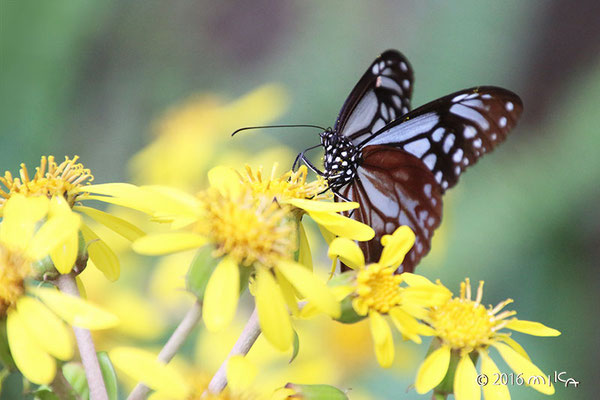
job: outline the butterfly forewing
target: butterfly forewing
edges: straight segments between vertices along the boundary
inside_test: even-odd
[[[413,74],[412,69],[406,58],[396,50],[388,50],[380,55],[372,64],[359,81],[350,94],[341,110],[338,118],[333,129],[337,134],[347,137],[354,144],[359,143],[388,124],[409,111],[413,85]]]
[[[455,185],[460,175],[468,166],[472,165],[484,154],[490,151],[506,138],[507,134],[516,123],[522,111],[522,102],[517,95],[505,89],[487,86],[468,89],[443,97],[418,108],[384,127],[361,143],[359,147],[369,145],[387,145],[402,149],[418,157],[433,173],[435,179],[443,191]]]
[[[421,160],[405,151],[386,146],[366,146],[363,150],[363,160],[354,180],[339,191],[342,195],[359,203],[361,207],[352,214],[352,218],[371,226],[377,235],[370,242],[359,242],[365,255],[365,259],[371,262],[378,262],[382,249],[380,242],[382,236],[393,233],[400,225],[408,225],[416,235],[415,243],[402,264],[402,271],[411,272],[419,261],[429,250],[434,230],[438,227],[441,221],[442,207],[441,190],[432,173]]]

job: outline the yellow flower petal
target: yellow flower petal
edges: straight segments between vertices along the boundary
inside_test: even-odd
[[[400,307],[393,307],[389,312],[392,321],[398,330],[405,336],[416,343],[421,343],[421,339],[419,335],[422,331],[433,334],[433,330],[425,325],[421,325],[415,318],[411,316],[407,313]]]
[[[277,268],[287,279],[309,302],[313,304],[323,312],[335,318],[339,317],[341,313],[341,309],[339,304],[332,293],[327,287],[324,282],[320,281],[312,272],[303,267],[299,264],[291,261],[281,260],[278,264]]]
[[[40,259],[48,255],[50,251],[63,244],[72,237],[77,234],[81,224],[81,217],[70,211],[61,213],[48,219],[35,234],[31,241],[30,245],[27,249],[27,254],[34,260]],[[66,254],[67,259],[73,259],[72,253]],[[69,272],[73,265],[63,269]],[[73,249],[69,247],[65,250],[72,252]]]
[[[185,381],[172,365],[165,364],[157,360],[156,356],[147,351],[139,349],[127,347],[116,347],[109,352],[109,357],[115,366],[136,381],[144,382],[149,387],[154,390],[170,394],[175,398],[186,398],[189,392],[189,387]]]
[[[511,368],[517,375],[522,373],[525,384],[532,383],[530,386],[540,392],[549,395],[553,394],[555,390],[553,385],[548,383],[546,375],[536,366],[533,363],[522,356],[510,347],[502,343],[494,343],[493,346],[498,350],[502,357]],[[542,376],[541,382],[534,380],[536,376]]]
[[[494,384],[493,380],[483,387],[483,392],[485,400],[510,400],[510,394],[507,386]],[[489,356],[485,350],[479,351],[481,358],[481,372],[488,377],[494,379],[500,375],[500,372],[497,366]]]
[[[319,231],[320,231],[322,236],[328,245],[336,238],[336,235],[332,233],[322,226],[320,225],[318,225]]]
[[[49,201],[46,197],[35,197],[29,198],[19,194],[14,194],[6,203],[3,208],[3,220],[0,226],[0,240],[4,243],[11,247],[22,249],[26,248],[34,232],[36,222],[42,218],[48,213]]]
[[[481,389],[477,382],[477,372],[468,354],[464,354],[460,359],[457,366],[455,374],[453,387],[454,391],[455,400],[480,400],[481,396]]]
[[[51,198],[48,213],[50,217],[58,215],[65,213],[69,213],[72,211],[70,206],[65,198],[62,196],[55,195]]]
[[[106,329],[116,326],[119,322],[117,317],[111,313],[105,311],[83,299],[62,293],[54,289],[39,287],[32,290],[52,311],[58,315],[70,325],[88,329]]]
[[[313,269],[312,256],[310,246],[306,232],[304,227],[301,222],[299,225],[299,245],[298,262],[306,267],[312,271]]]
[[[76,206],[72,209],[76,211],[82,212],[98,222],[132,242],[146,234],[143,231],[131,223],[113,215],[96,209],[84,206]]]
[[[73,231],[65,241],[50,251],[50,256],[56,269],[62,274],[66,274],[71,271],[77,259],[79,247],[79,238],[78,231]]]
[[[335,213],[321,212],[309,212],[309,214],[313,220],[324,227],[333,234],[355,240],[364,241],[372,239],[374,236],[374,232],[372,228],[362,223]]]
[[[87,243],[87,250],[89,257],[94,264],[105,276],[109,281],[115,281],[119,278],[120,272],[120,263],[118,257],[106,243],[100,239],[98,235],[89,228],[86,224],[82,224],[80,228],[83,235]]]
[[[506,326],[506,328],[531,335],[540,336],[559,336],[561,333],[557,330],[546,326],[541,323],[532,321],[521,320],[515,319],[510,320]]]
[[[105,184],[90,185],[79,187],[79,193],[83,194],[78,198],[81,200],[97,200],[126,207],[144,212],[150,214],[156,209],[156,198],[152,197],[149,192],[135,185],[124,183],[107,183]],[[88,193],[96,194],[102,196],[90,196]]]
[[[337,257],[345,264],[351,268],[358,269],[365,266],[364,256],[361,250],[355,242],[346,238],[336,238],[329,245],[328,255],[333,261]]]
[[[421,275],[416,274],[407,272],[405,272],[401,274],[403,281],[404,282],[409,286],[425,286],[429,285],[434,286],[436,285],[427,278]]]
[[[511,348],[528,360],[531,361],[531,359],[523,347],[517,342],[513,339],[507,334],[503,334],[505,335],[499,335],[502,341],[509,345]]]
[[[418,370],[415,385],[415,389],[420,395],[428,392],[437,386],[444,378],[447,372],[450,360],[451,352],[449,346],[443,346],[429,354]]]
[[[208,330],[213,332],[222,330],[227,327],[234,318],[237,307],[239,296],[239,287],[240,281],[238,265],[229,257],[225,257],[216,267],[211,276],[206,287],[204,298],[203,315],[203,319]]]
[[[22,318],[17,311],[13,310],[8,313],[6,325],[8,341],[13,359],[18,368],[28,380],[36,384],[50,384],[54,378],[56,371],[56,367],[55,360],[44,351],[29,331]]]
[[[319,201],[303,199],[290,199],[281,201],[282,204],[289,204],[293,206],[304,210],[308,212],[337,212],[346,211],[358,208],[359,204],[355,202],[331,202]]]
[[[73,357],[73,344],[72,335],[70,331],[59,318],[41,303],[28,296],[24,296],[18,301],[17,308],[19,315],[26,326],[29,332],[46,352],[62,360],[68,360]]]
[[[204,237],[194,233],[188,232],[170,232],[172,233],[155,234],[142,237],[135,241],[132,246],[133,250],[139,254],[150,255],[158,255],[193,249],[201,247],[207,243],[207,239]]]
[[[218,166],[211,169],[208,173],[208,178],[211,186],[217,189],[224,196],[228,196],[235,198],[240,195],[242,188],[239,175],[231,168],[222,166]]]
[[[276,269],[275,274],[276,280],[281,290],[283,296],[288,307],[291,311],[293,315],[297,315],[299,310],[294,289],[292,285],[278,269]]]
[[[233,393],[241,393],[249,389],[255,378],[258,372],[256,366],[246,358],[240,355],[237,355],[230,358],[227,363],[227,369],[226,373],[228,386],[230,387]]]
[[[288,350],[292,346],[293,338],[293,331],[289,315],[280,289],[277,285],[270,271],[263,268],[257,268],[255,284],[255,300],[261,328],[263,333],[268,341],[279,350],[284,351]]]
[[[383,250],[380,258],[379,263],[385,266],[396,266],[401,264],[407,252],[411,249],[414,244],[415,239],[415,235],[408,226],[401,226],[391,235],[386,235],[382,238]]]
[[[392,332],[384,317],[374,311],[369,313],[369,317],[371,333],[373,338],[376,357],[382,368],[389,368],[393,362],[395,354]]]

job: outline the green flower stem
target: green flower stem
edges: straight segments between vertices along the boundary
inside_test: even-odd
[[[432,398],[432,400],[446,400],[447,398],[447,394],[434,392]]]
[[[228,361],[232,356],[239,355],[246,355],[257,339],[261,332],[256,308],[255,308],[241,334],[227,357],[221,365],[209,384],[208,389],[209,393],[217,394],[223,391],[227,384],[226,371]]]
[[[200,301],[196,300],[181,322],[171,336],[160,352],[157,358],[160,361],[167,363],[174,357],[200,319],[202,314],[202,305]],[[140,382],[136,386],[127,398],[129,400],[138,400],[145,399],[150,390],[147,386]]]
[[[90,400],[108,400],[108,396],[96,353],[95,346],[90,331],[86,329],[77,327],[73,327],[80,355],[85,371],[90,392]],[[80,297],[74,274],[61,274],[55,281],[58,287],[63,293],[77,297]]]

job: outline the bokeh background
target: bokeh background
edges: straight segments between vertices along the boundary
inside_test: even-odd
[[[463,277],[486,281],[484,302],[494,304],[510,296],[521,318],[540,321],[562,331],[562,336],[550,339],[515,336],[544,372],[562,371],[581,382],[579,389],[557,386],[557,399],[589,399],[597,397],[599,344],[600,258],[600,3],[594,0],[417,2],[401,1],[178,1],[0,1],[0,170],[16,172],[21,161],[35,166],[42,154],[78,155],[100,182],[131,181],[169,183],[175,174],[200,178],[214,159],[232,153],[239,164],[267,148],[292,154],[318,142],[318,132],[308,129],[247,132],[232,140],[226,135],[234,128],[262,122],[332,125],[347,94],[375,56],[387,48],[397,48],[409,58],[415,71],[414,106],[458,90],[484,83],[505,87],[521,95],[525,105],[523,119],[505,144],[460,178],[462,182],[446,196],[444,223],[431,253],[417,270],[430,278],[439,278],[454,291]],[[300,366],[368,399],[424,398],[409,388],[426,346],[403,346],[396,367],[383,371],[375,365],[369,335],[343,335],[325,321],[321,327],[329,336],[318,335],[301,348]],[[153,303],[146,320],[148,328],[135,327],[147,347],[157,346],[176,320],[165,317],[165,299],[173,299],[172,291],[156,288],[156,273],[163,277],[183,272],[161,267],[166,261],[144,261],[154,266],[126,268],[141,261],[126,255],[122,283],[105,287],[102,297],[118,297],[121,306],[145,299]],[[198,164],[172,163],[178,158],[161,152],[154,143],[174,143],[178,129],[187,131],[188,151],[198,148]],[[18,377],[8,377],[2,399],[17,398],[19,383]],[[530,389],[514,387],[513,398],[534,400],[543,396]],[[339,346],[325,362],[317,350],[331,341]],[[196,354],[206,341],[201,332],[187,344]],[[207,373],[221,356],[210,346],[204,356],[211,359]],[[237,104],[260,87],[258,98],[251,106]],[[183,308],[173,300],[167,315],[181,315]],[[218,117],[201,114],[226,109]],[[281,163],[287,168],[290,156],[282,156]],[[171,168],[170,178],[159,171]],[[206,128],[216,118],[218,127]]]

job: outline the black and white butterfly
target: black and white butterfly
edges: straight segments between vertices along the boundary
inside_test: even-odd
[[[522,102],[516,94],[498,87],[484,86],[463,90],[438,99],[411,111],[410,103],[413,84],[413,72],[406,58],[398,51],[388,50],[375,60],[353,89],[342,108],[334,127],[321,133],[321,144],[324,148],[324,170],[319,171],[327,180],[337,199],[356,201],[361,205],[350,216],[374,228],[376,235],[371,241],[360,243],[367,262],[378,262],[382,249],[380,242],[382,236],[393,233],[398,226],[407,225],[416,233],[416,243],[403,262],[400,271],[412,271],[421,258],[428,253],[434,230],[440,225],[442,212],[442,193],[456,184],[461,173],[505,139],[508,133],[515,125],[522,111]],[[310,165],[303,152],[298,156]]]

